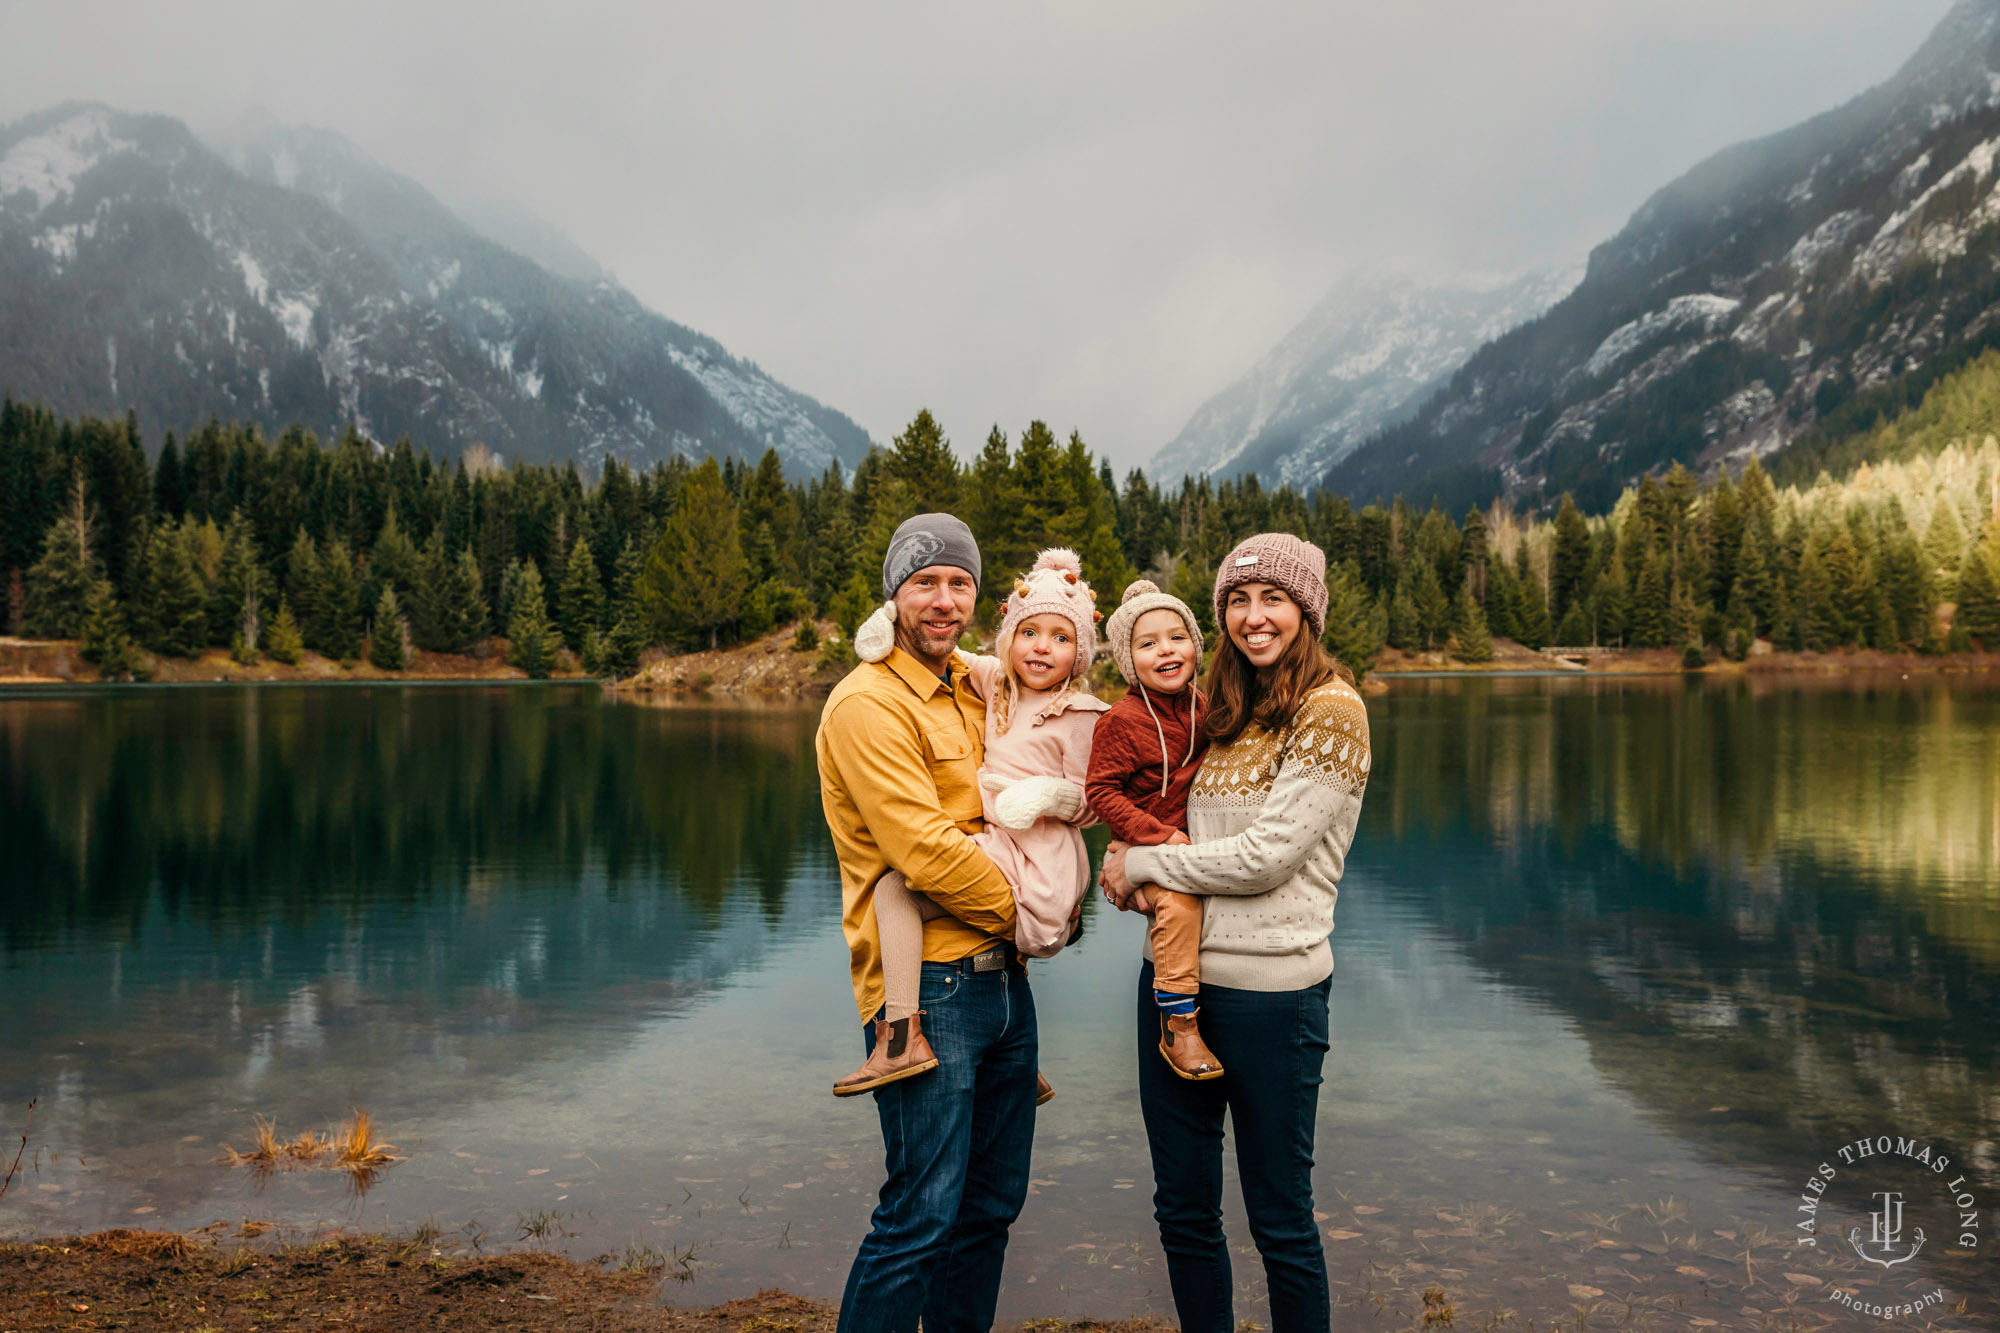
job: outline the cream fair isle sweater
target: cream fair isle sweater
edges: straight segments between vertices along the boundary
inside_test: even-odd
[[[1272,732],[1253,721],[1232,744],[1211,747],[1193,785],[1188,806],[1190,846],[1131,847],[1126,858],[1128,879],[1205,897],[1199,964],[1203,983],[1257,991],[1296,990],[1316,985],[1333,971],[1330,936],[1339,884],[1357,823],[1370,766],[1369,732],[1364,704],[1354,688],[1336,679],[1310,691],[1290,723]]]

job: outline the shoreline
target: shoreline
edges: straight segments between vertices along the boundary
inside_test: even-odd
[[[728,648],[674,655],[650,649],[637,673],[627,678],[596,677],[571,668],[538,680],[505,662],[505,640],[491,640],[482,652],[470,655],[421,653],[415,669],[386,672],[361,661],[346,666],[308,651],[296,668],[267,660],[246,667],[213,647],[196,659],[154,658],[155,676],[143,682],[101,682],[74,640],[36,640],[0,636],[0,690],[16,697],[108,688],[121,690],[242,685],[357,686],[390,685],[598,685],[621,699],[656,706],[808,704],[825,698],[839,674],[822,664],[818,653],[795,651],[789,629]],[[1923,654],[1855,649],[1830,653],[1759,651],[1741,662],[1718,658],[1690,670],[1673,649],[1536,650],[1495,638],[1493,658],[1478,664],[1454,659],[1444,652],[1407,653],[1387,647],[1363,683],[1379,690],[1395,679],[1428,680],[1451,678],[1760,677],[1904,674],[1951,675],[2000,671],[2000,653]],[[1109,700],[1124,692],[1116,679],[1095,692]],[[820,630],[837,634],[829,621]]]
[[[233,1231],[221,1222],[190,1233],[114,1229],[82,1235],[0,1241],[0,1327],[12,1333],[115,1327],[142,1333],[183,1333],[190,1328],[230,1331],[320,1323],[461,1333],[501,1326],[540,1333],[584,1327],[610,1333],[832,1333],[837,1308],[774,1288],[716,1304],[677,1305],[697,1277],[690,1260],[636,1245],[583,1262],[538,1249],[467,1253],[430,1226],[402,1239],[379,1234],[322,1233],[291,1243],[255,1243],[269,1229],[253,1223]],[[1173,1325],[1147,1319],[1044,1318],[995,1327],[1047,1333],[1173,1333]]]

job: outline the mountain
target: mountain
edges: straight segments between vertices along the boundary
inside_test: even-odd
[[[1575,285],[1581,270],[1540,271],[1506,280],[1427,282],[1403,275],[1363,273],[1350,276],[1331,290],[1298,325],[1242,379],[1204,404],[1148,465],[1148,474],[1170,482],[1186,474],[1255,474],[1307,487],[1383,427],[1408,419],[1425,397],[1487,341],[1543,312]]]
[[[1361,500],[1403,493],[1418,501],[1436,495],[1455,507],[1500,493],[1536,501],[1572,490],[1587,509],[1607,507],[1630,480],[1678,460],[1703,469],[1773,454],[1805,435],[1820,439],[1865,428],[1875,414],[1911,404],[1934,379],[2000,337],[2000,0],[1960,0],[1916,54],[1887,82],[1794,128],[1719,152],[1650,198],[1619,233],[1593,251],[1582,283],[1544,316],[1484,346],[1406,422],[1388,428],[1325,473],[1324,485]]]
[[[729,456],[754,459],[773,446],[794,476],[858,461],[869,444],[863,429],[702,336],[655,313],[611,280],[564,277],[479,234],[424,190],[329,131],[287,129],[266,117],[242,128],[216,152],[176,120],[72,104],[0,128],[0,388],[66,413],[138,411],[147,424],[185,427],[215,415],[259,421],[274,431],[296,421],[328,434],[351,422],[378,440],[404,435],[451,454],[476,443],[524,460]]]

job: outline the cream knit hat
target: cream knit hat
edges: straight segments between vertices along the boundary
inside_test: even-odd
[[[1068,548],[1051,548],[1040,553],[1031,572],[1018,579],[1002,606],[1003,620],[994,644],[994,654],[1006,661],[1016,627],[1028,617],[1046,613],[1064,616],[1074,628],[1077,651],[1071,679],[1081,679],[1089,669],[1096,651],[1095,621],[1100,617],[1094,606],[1095,595],[1081,577],[1081,562],[1076,553]]]
[[[1227,594],[1234,588],[1253,583],[1270,583],[1282,589],[1301,607],[1316,639],[1323,633],[1328,594],[1325,578],[1326,560],[1323,550],[1315,545],[1285,533],[1262,533],[1246,539],[1235,547],[1218,567],[1214,596],[1214,612],[1217,625],[1224,625]]]
[[[1203,646],[1202,635],[1196,616],[1183,600],[1161,590],[1149,580],[1139,579],[1124,589],[1120,606],[1107,619],[1104,629],[1107,645],[1122,676],[1131,685],[1137,681],[1132,652],[1133,631],[1139,618],[1151,611],[1163,609],[1175,612],[1185,625],[1193,645],[1195,664],[1199,667]]]

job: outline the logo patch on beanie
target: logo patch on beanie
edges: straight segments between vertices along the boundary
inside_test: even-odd
[[[920,530],[907,533],[889,554],[886,565],[894,587],[898,587],[915,571],[932,563],[934,558],[945,550],[945,543],[940,537],[928,531]]]
[[[1248,566],[1256,566],[1259,562],[1259,557],[1255,555],[1248,555],[1237,558],[1234,563],[1236,567],[1240,568]]]

